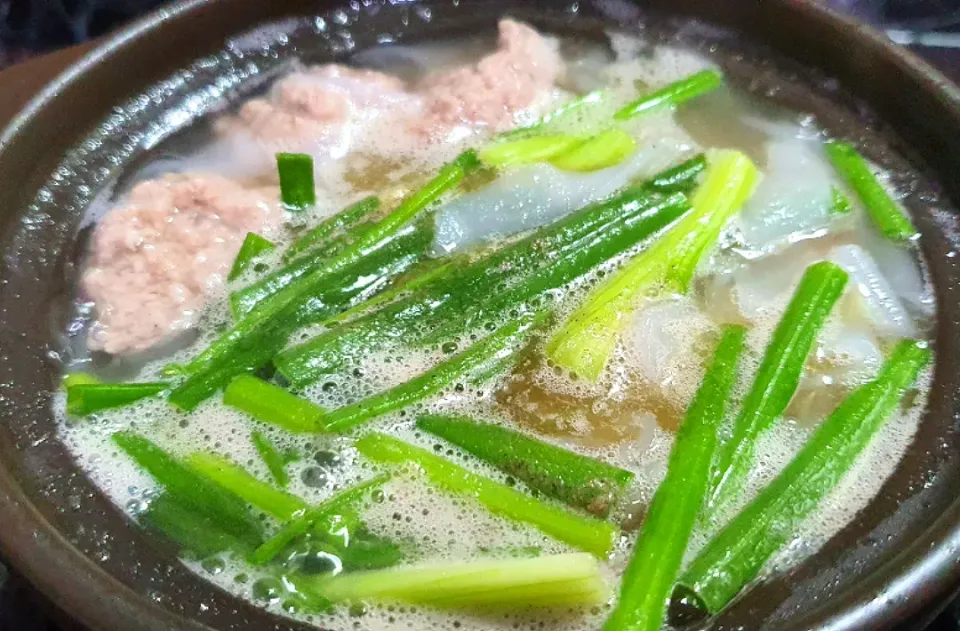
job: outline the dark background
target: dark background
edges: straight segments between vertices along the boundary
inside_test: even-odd
[[[0,69],[27,58],[101,36],[141,14],[157,7],[170,0],[0,0]],[[960,0],[823,0],[834,7],[883,28],[893,40],[906,45],[936,65],[956,80],[960,82]],[[85,631],[65,614],[56,610],[22,578],[5,567],[0,558],[0,631]],[[960,600],[951,600],[954,595],[947,595],[934,609],[924,612],[902,631],[960,631]]]

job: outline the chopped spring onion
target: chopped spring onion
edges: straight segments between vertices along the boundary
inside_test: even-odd
[[[627,120],[641,114],[665,108],[675,107],[685,102],[714,90],[723,84],[723,76],[717,70],[703,70],[654,92],[639,98],[623,107],[614,115],[615,119],[620,121]]]
[[[284,254],[284,260],[289,261],[309,250],[327,244],[332,237],[341,230],[350,232],[380,209],[381,205],[380,199],[375,196],[368,196],[348,206],[333,216],[328,218],[298,238],[287,250]]]
[[[698,516],[707,496],[711,467],[727,402],[736,380],[738,363],[743,347],[745,328],[738,326],[727,326],[724,330],[710,366],[686,412],[670,454],[666,477],[658,487],[650,506],[621,584],[619,602],[604,626],[604,631],[660,631],[667,609],[667,604]]]
[[[68,389],[72,386],[95,384],[101,384],[101,380],[92,374],[84,372],[75,372],[67,374],[63,379],[62,382],[64,389]]]
[[[169,389],[171,385],[165,382],[126,383],[77,383],[73,379],[73,385],[67,385],[67,413],[74,416],[83,416],[106,409],[121,407],[145,398],[157,395]]]
[[[546,161],[581,144],[582,140],[574,136],[566,135],[537,135],[531,137],[494,143],[482,150],[479,155],[481,160],[487,165],[503,168],[514,165]]]
[[[162,493],[150,502],[147,510],[137,517],[140,522],[159,531],[179,546],[183,552],[193,556],[198,559],[204,559],[224,551],[233,551],[244,556],[253,551],[250,541],[244,541],[224,530],[216,520],[177,501],[170,493]]]
[[[700,259],[715,243],[724,225],[743,205],[752,193],[758,177],[756,166],[744,155],[735,151],[720,151],[710,160],[705,176],[692,201],[693,211],[682,219],[647,250],[635,257],[609,279],[594,290],[548,343],[547,354],[557,364],[592,382],[597,380],[612,353],[623,321],[632,313],[638,297],[663,285],[672,290],[683,293],[687,290]]]
[[[690,209],[686,197],[678,193],[665,197],[651,193],[638,184],[611,198],[591,205],[487,256],[463,266],[455,265],[449,272],[417,293],[320,335],[305,344],[287,350],[274,358],[275,367],[288,381],[299,386],[307,385],[333,369],[337,369],[359,351],[366,352],[397,339],[412,344],[425,342],[425,337],[439,337],[439,343],[469,334],[472,327],[478,327],[497,317],[510,317],[510,312],[579,277],[597,265],[635,245]],[[507,292],[501,288],[513,284]]]
[[[393,239],[374,250],[339,274],[333,275],[321,290],[323,295],[336,295],[335,304],[343,304],[365,289],[371,278],[388,275],[397,263],[423,258],[432,246],[435,235],[434,221],[419,221],[400,232]],[[345,242],[339,245],[339,249],[332,253],[324,248],[317,248],[258,279],[254,282],[231,293],[230,304],[233,315],[239,318],[249,313],[261,303],[300,281],[305,277],[329,264],[333,257],[349,245]]]
[[[932,355],[925,344],[906,339],[899,343],[882,367],[876,379],[856,389],[824,420],[801,450],[774,480],[743,510],[719,532],[695,558],[680,580],[680,585],[696,596],[703,608],[712,613],[718,612],[746,585],[753,581],[769,558],[786,544],[801,523],[839,482],[900,402]]]
[[[688,193],[696,188],[699,176],[707,169],[706,155],[701,153],[655,176],[643,184],[650,190],[666,194],[678,192]]]
[[[223,400],[226,405],[237,408],[250,414],[260,421],[274,425],[295,433],[307,433],[319,431],[319,420],[326,414],[326,410],[307,400],[296,396],[279,387],[249,375],[242,375],[233,379],[224,392]]]
[[[753,383],[743,402],[741,410],[734,424],[732,435],[721,445],[716,462],[710,500],[711,510],[715,511],[725,500],[738,490],[752,463],[755,443],[759,435],[771,427],[786,409],[799,384],[802,371],[812,347],[837,301],[842,295],[849,277],[836,263],[821,261],[808,267],[778,324],[765,351]]]
[[[276,158],[280,185],[281,199],[284,206],[291,211],[301,211],[316,204],[313,164],[313,159],[309,154],[295,153],[277,153]]]
[[[533,558],[474,561],[400,567],[386,570],[345,574],[329,579],[309,579],[298,584],[334,602],[346,601],[358,603],[372,601],[401,602],[457,609],[516,607],[571,607],[603,604],[609,596],[609,589],[603,579],[598,561],[589,555],[580,553],[542,556]]]
[[[238,496],[191,469],[144,437],[128,431],[123,431],[112,434],[112,441],[138,465],[155,479],[177,503],[219,524],[219,528],[240,540],[255,547],[262,543],[262,530],[260,524],[250,513],[245,502]]]
[[[288,521],[304,511],[308,506],[300,498],[276,489],[256,478],[242,467],[224,457],[208,452],[194,452],[184,460],[187,465],[210,480],[232,492],[253,506],[281,520]]]
[[[448,276],[455,266],[459,265],[462,261],[455,257],[449,260],[445,258],[427,259],[412,267],[409,272],[402,277],[397,279],[390,289],[322,323],[326,327],[342,322],[351,320],[358,316],[372,311],[381,306],[392,302],[401,296],[409,294],[438,280]]]
[[[607,94],[600,90],[595,90],[575,98],[561,105],[551,112],[544,116],[535,124],[510,130],[499,135],[498,139],[503,140],[543,133],[553,126],[579,116],[586,110],[597,106],[607,99]]]
[[[265,435],[258,431],[254,431],[251,435],[251,439],[258,453],[261,457],[268,469],[275,482],[282,488],[287,486],[289,482],[289,475],[286,470],[287,459]]]
[[[530,488],[602,517],[606,517],[618,498],[633,479],[635,474],[603,462],[528,436],[499,425],[484,423],[461,417],[431,415],[420,417],[417,421],[418,428],[444,439],[527,484]]]
[[[468,174],[474,172],[483,165],[475,151],[467,150],[443,167],[437,175],[421,188],[403,200],[398,207],[377,224],[371,235],[365,235],[361,241],[363,248],[367,248],[400,229],[400,227],[440,198],[444,194],[460,184]]]
[[[899,204],[893,199],[874,174],[865,158],[849,143],[833,141],[824,145],[827,155],[838,173],[855,193],[880,232],[890,240],[900,242],[913,239],[918,233],[911,221]]]
[[[458,185],[468,173],[481,165],[474,151],[466,151],[442,168],[436,177],[406,199],[391,213],[377,222],[353,243],[331,260],[259,303],[187,365],[189,377],[170,394],[169,401],[184,409],[192,409],[236,376],[262,366],[286,344],[291,334],[301,323],[301,310],[321,295],[332,277],[358,264],[373,250],[392,240],[412,219],[446,192]],[[321,319],[329,318],[333,313],[326,313]],[[345,305],[342,310],[354,305]]]
[[[247,234],[228,274],[228,281],[232,281],[241,275],[258,256],[275,248],[275,244],[259,235],[251,232]]]
[[[636,143],[631,135],[619,129],[613,128],[601,132],[550,158],[550,163],[557,168],[567,171],[586,172],[599,170],[613,166],[621,162],[636,150]]]
[[[344,572],[352,572],[366,570],[375,570],[394,566],[401,562],[406,555],[404,547],[389,539],[373,534],[358,520],[348,526],[349,540],[346,545],[339,544],[337,535],[330,537],[318,536],[315,530],[312,537],[324,539],[328,542],[326,546],[333,551],[340,560]]]
[[[493,373],[500,372],[505,362],[512,361],[527,340],[532,328],[543,321],[545,313],[531,316],[525,316],[505,325],[487,337],[409,381],[383,392],[338,409],[318,419],[319,431],[336,432],[347,431],[373,418],[418,402],[460,381],[481,381]]]
[[[849,214],[852,210],[852,205],[850,200],[844,192],[838,187],[832,187],[832,201],[829,209],[831,214],[836,216]]]
[[[368,497],[373,490],[381,486],[389,479],[389,475],[380,475],[375,478],[342,491],[312,508],[307,509],[303,514],[284,525],[277,533],[254,551],[249,560],[253,565],[263,565],[270,562],[292,542],[319,526],[334,528],[343,521],[343,516],[353,511],[356,505]]]
[[[491,511],[516,521],[530,524],[558,540],[602,558],[611,552],[616,532],[613,526],[607,522],[575,513],[524,494],[507,485],[482,477],[428,451],[383,434],[371,433],[357,440],[356,447],[362,455],[378,463],[404,466],[412,464],[419,468],[433,483],[450,492],[475,498]]]

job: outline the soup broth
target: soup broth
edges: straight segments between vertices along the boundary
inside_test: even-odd
[[[891,240],[864,195],[831,161],[827,135],[813,116],[764,103],[724,82],[697,95],[621,117],[626,105],[693,77],[718,76],[715,62],[696,50],[610,31],[603,43],[565,39],[504,17],[497,33],[465,42],[380,47],[355,53],[349,64],[297,65],[257,96],[231,105],[211,121],[188,152],[149,163],[90,207],[92,235],[79,284],[71,370],[110,383],[164,383],[152,394],[125,405],[78,413],[63,395],[57,402],[62,437],[91,479],[135,520],[179,541],[187,567],[236,596],[327,629],[596,629],[631,604],[620,584],[669,467],[678,432],[696,421],[690,412],[722,338],[735,329],[746,335],[716,441],[725,446],[736,440],[738,416],[769,369],[772,339],[817,317],[809,308],[792,324],[781,320],[813,265],[828,261],[847,283],[813,332],[795,388],[787,381],[785,403],[753,437],[742,482],[721,502],[705,504],[684,546],[676,580],[743,510],[783,473],[836,409],[874,380],[902,339],[924,348],[935,317],[933,296],[915,238]],[[155,507],[178,493],[118,446],[116,433],[148,440],[202,479],[197,453],[225,458],[251,475],[237,484],[267,486],[258,503],[214,475],[213,488],[244,504],[265,543],[299,521],[304,527],[263,564],[253,549],[228,545],[199,554],[157,516]],[[487,602],[408,596],[331,597],[334,581],[388,568],[569,559],[592,553],[602,594],[559,596],[533,591],[528,599]],[[556,351],[555,340],[577,326],[586,306],[693,215],[721,204],[697,195],[731,157],[758,170],[741,201],[692,261],[688,284],[635,280],[625,303],[617,293],[613,344],[596,374]],[[924,366],[851,467],[764,562],[758,578],[789,568],[820,547],[873,498],[910,443],[924,408],[932,374]],[[423,428],[430,414],[484,421],[614,467],[630,481],[584,502],[542,490],[523,466],[504,467]],[[508,492],[609,536],[609,546],[598,551],[499,504]],[[184,404],[185,383],[204,373],[203,357],[249,321],[264,327],[237,346],[229,377],[211,369],[211,391]],[[307,258],[317,281],[295,311],[249,292]],[[383,434],[456,466],[458,483],[440,483],[422,460],[387,463],[370,457],[370,438]],[[275,167],[277,153],[306,154],[316,202],[294,209]],[[542,236],[625,193],[641,200],[622,204],[623,215],[567,241]],[[367,248],[365,240],[457,168],[467,172],[384,240]],[[374,195],[380,206],[296,254],[305,234]],[[705,162],[683,194],[640,185],[703,154]],[[302,515],[362,485],[356,503],[333,512],[341,526],[325,531]],[[235,277],[229,278],[252,233],[272,242]],[[224,403],[239,375],[271,386]],[[867,166],[896,208],[902,198],[889,173]],[[616,247],[597,244],[624,224],[641,222]],[[635,211],[641,203],[677,208],[673,218]],[[311,402],[306,412],[275,420],[294,404],[283,396]],[[542,151],[505,160],[490,149],[510,145],[517,151]],[[379,255],[383,262],[359,274],[350,266]],[[585,343],[591,353],[604,354],[600,337]],[[281,335],[269,323],[299,322]],[[322,425],[339,412],[341,425]]]

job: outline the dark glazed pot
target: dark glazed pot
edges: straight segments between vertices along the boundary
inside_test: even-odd
[[[654,0],[636,5],[619,0],[588,0],[572,4],[467,0],[417,3],[311,1],[195,0],[155,14],[112,37],[55,80],[11,121],[0,138],[0,437],[0,548],[17,567],[67,612],[95,629],[307,629],[236,600],[182,569],[166,547],[134,529],[78,470],[57,437],[49,406],[60,375],[70,283],[78,249],[78,227],[88,199],[168,135],[262,76],[269,76],[295,54],[322,62],[374,44],[385,35],[398,42],[469,33],[488,27],[505,11],[551,30],[596,35],[604,24],[635,30],[648,14],[698,18],[697,27],[659,18],[656,22],[716,54],[732,80],[745,88],[816,114],[825,128],[861,142],[872,158],[890,167],[903,166],[901,155],[923,176],[908,201],[915,209],[939,302],[936,381],[923,425],[900,467],[873,502],[827,546],[793,571],[764,582],[705,628],[883,629],[895,626],[957,584],[960,577],[960,479],[956,425],[960,387],[960,275],[956,262],[958,219],[945,200],[960,200],[960,93],[932,68],[892,47],[876,33],[812,5],[781,0]],[[24,89],[23,74],[0,75],[0,102]],[[248,33],[265,22],[280,23],[277,30]]]

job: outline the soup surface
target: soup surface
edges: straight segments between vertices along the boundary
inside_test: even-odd
[[[737,442],[743,409],[762,399],[769,420],[755,425],[741,478],[714,502],[708,497],[681,550],[680,573],[788,466],[838,406],[872,382],[903,339],[923,344],[934,320],[934,300],[914,238],[892,239],[861,183],[839,167],[826,134],[811,114],[779,109],[718,80],[716,63],[696,50],[610,31],[602,43],[562,38],[505,17],[496,33],[466,41],[384,46],[354,53],[348,64],[296,65],[262,91],[190,130],[203,139],[187,151],[153,159],[90,205],[92,235],[77,289],[77,316],[70,328],[72,388],[90,386],[86,410],[58,400],[63,439],[92,479],[133,519],[175,540],[193,571],[242,598],[329,629],[527,628],[596,629],[631,603],[618,590],[638,540],[666,493],[704,495],[707,478],[689,487],[660,485],[688,464],[675,436],[702,420],[692,400],[718,364],[714,351],[733,334],[746,336],[730,392],[714,393],[717,452]],[[761,563],[760,577],[787,568],[822,545],[875,496],[909,444],[924,406],[931,374],[922,365],[860,450]],[[512,578],[550,560],[585,569],[588,583],[550,589],[544,574],[528,585],[480,583],[460,592],[450,568],[417,596],[388,590],[339,599],[335,581],[386,568],[491,567]],[[252,544],[197,505],[223,503],[234,516],[237,500],[257,530]],[[471,448],[478,427],[507,428],[565,451],[524,451],[505,433]],[[888,175],[869,163],[865,167],[896,212],[902,195]],[[163,385],[100,392],[117,406],[97,404],[96,381]],[[178,467],[211,487],[179,488],[166,476]],[[134,455],[134,442],[156,448],[153,470]],[[815,272],[844,279],[832,300]],[[711,84],[684,97],[693,76]],[[608,466],[583,479],[578,473],[598,461]],[[281,533],[273,555],[260,554]],[[279,168],[276,154],[296,154]]]

